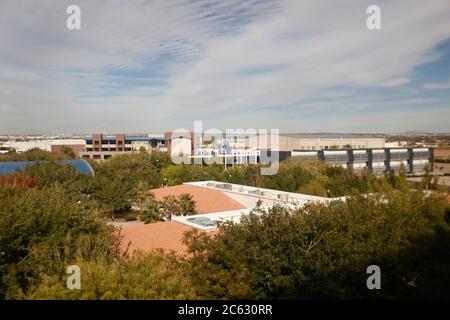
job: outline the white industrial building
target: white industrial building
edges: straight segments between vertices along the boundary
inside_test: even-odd
[[[85,145],[85,139],[48,139],[42,138],[44,139],[11,139],[2,143],[0,147],[11,150],[16,150],[16,152],[24,152],[36,148],[50,152],[53,146],[59,146],[66,145],[64,146],[77,145]]]

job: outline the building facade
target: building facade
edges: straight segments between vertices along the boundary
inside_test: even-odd
[[[117,154],[123,154],[137,152],[141,150],[149,151],[154,150],[167,151],[165,138],[159,137],[135,136],[122,134],[110,135],[94,134],[91,136],[85,138],[85,148],[80,154],[80,158],[90,158],[96,160],[103,160],[108,159]]]
[[[427,163],[431,171],[433,170],[434,160],[434,152],[433,148],[376,148],[374,149],[368,149],[328,150],[311,151],[299,150],[294,150],[290,153],[292,158],[300,160],[320,160],[329,165],[337,165],[346,168],[351,168],[356,171],[367,169],[375,174],[380,175],[390,171],[398,172],[403,164],[408,174],[424,172]]]
[[[435,159],[439,161],[450,161],[450,146],[437,146],[435,149]]]
[[[310,150],[349,149],[378,148],[384,148],[385,142],[384,138],[360,136],[356,135],[347,135],[340,136],[323,134],[325,135],[302,135],[294,136],[280,134],[277,138],[272,137],[269,135],[256,135],[245,138],[245,146],[248,148],[253,148],[266,149],[274,151],[286,151],[290,152],[294,150]]]

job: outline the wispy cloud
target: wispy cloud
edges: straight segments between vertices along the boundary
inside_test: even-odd
[[[97,130],[104,126],[117,131],[155,131],[190,125],[189,121],[203,117],[220,119],[222,126],[232,126],[251,113],[252,119],[243,123],[254,126],[273,125],[289,131],[296,131],[296,122],[280,119],[274,124],[262,110],[276,109],[281,116],[285,111],[291,118],[304,117],[305,101],[318,97],[342,99],[358,109],[355,99],[366,99],[360,92],[365,88],[373,88],[381,94],[388,94],[391,90],[409,85],[414,80],[416,67],[441,58],[435,46],[450,38],[450,3],[444,0],[424,1],[410,0],[405,10],[405,2],[400,0],[378,1],[382,9],[382,30],[370,31],[365,27],[366,9],[371,1],[341,1],[338,6],[335,1],[259,0],[200,1],[178,0],[140,1],[110,0],[75,0],[82,10],[82,31],[70,31],[65,28],[66,7],[74,2],[50,0],[40,2],[4,0],[0,4],[0,130],[51,132]],[[321,104],[322,111],[333,113],[333,104]],[[439,89],[439,83],[427,83],[422,88]],[[317,122],[313,127],[320,131],[321,122]],[[405,96],[412,99],[430,99]]]
[[[450,89],[450,81],[446,82],[441,82],[427,83],[422,86],[426,89],[433,90],[441,90]]]

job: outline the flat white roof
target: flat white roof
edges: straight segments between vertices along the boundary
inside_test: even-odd
[[[345,201],[345,197],[335,198],[328,198],[297,193],[287,192],[272,189],[260,188],[250,186],[214,181],[201,181],[197,182],[189,182],[184,184],[189,185],[217,190],[221,191],[238,201],[245,202],[247,207],[246,209],[235,210],[193,215],[189,216],[172,216],[173,220],[201,230],[208,231],[217,229],[221,222],[232,221],[239,224],[240,220],[250,213],[258,200],[263,200],[262,208],[265,209],[272,207],[274,205],[279,205],[290,208],[295,208],[300,207],[309,202],[328,202],[338,200]]]
[[[298,204],[307,201],[313,201],[326,202],[334,200],[342,200],[346,197],[338,198],[330,198],[310,195],[283,191],[272,189],[262,188],[217,181],[201,181],[197,182],[188,182],[184,184],[213,189],[242,195],[250,197],[255,197],[263,199],[279,201],[285,203]]]

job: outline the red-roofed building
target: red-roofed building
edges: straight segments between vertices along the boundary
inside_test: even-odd
[[[208,213],[245,209],[245,206],[230,197],[221,191],[184,184],[175,186],[155,189],[151,190],[157,201],[162,201],[164,197],[170,195],[177,196],[184,193],[187,193],[191,195],[196,203],[196,209],[197,213]]]
[[[178,254],[182,255],[186,253],[187,248],[182,243],[182,239],[185,232],[192,230],[192,228],[186,225],[173,221],[165,221],[167,222],[162,222],[136,226],[130,227],[122,228],[121,234],[123,238],[121,242],[121,249],[124,253],[128,248],[128,253],[131,253],[137,249],[147,252],[157,249],[162,249],[167,252],[174,251]]]

